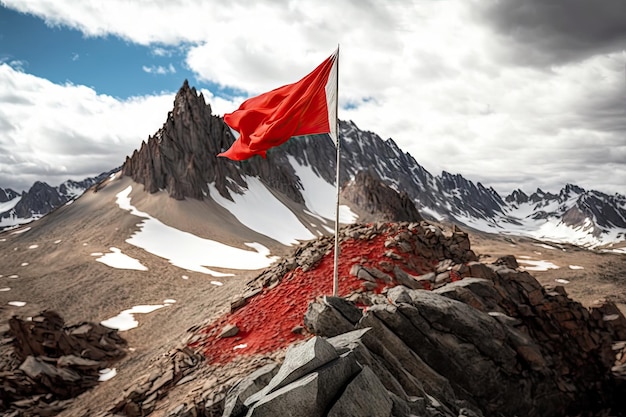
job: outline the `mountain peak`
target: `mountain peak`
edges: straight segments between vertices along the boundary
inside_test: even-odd
[[[9,188],[4,189],[0,188],[0,203],[6,202],[14,199],[19,196],[19,193]]]
[[[151,193],[166,189],[170,196],[179,200],[188,197],[202,200],[209,192],[207,183],[215,182],[220,192],[227,194],[225,182],[218,180],[224,176],[217,175],[220,170],[236,169],[232,163],[226,166],[223,159],[218,159],[216,155],[231,144],[234,138],[223,122],[219,117],[212,115],[210,105],[206,104],[202,95],[185,80],[174,100],[173,110],[168,113],[168,117],[162,128],[127,159],[123,167],[123,174],[132,177],[136,182],[144,184],[144,189]]]
[[[529,196],[526,194],[520,189],[516,189],[510,194],[506,197],[505,196],[505,201],[508,203],[520,204],[527,203],[529,200]]]

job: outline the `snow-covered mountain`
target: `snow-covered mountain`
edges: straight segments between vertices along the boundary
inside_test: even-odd
[[[335,147],[326,134],[294,138],[282,146],[269,151],[267,159],[255,158],[239,163],[215,156],[228,147],[235,139],[221,118],[212,114],[210,105],[185,81],[174,101],[174,106],[162,127],[125,161],[121,172],[142,185],[147,193],[167,192],[174,199],[211,200],[227,210],[244,224],[261,202],[274,201],[274,207],[268,215],[283,220],[289,218],[297,222],[300,233],[279,237],[279,242],[301,239],[332,231],[334,215]],[[487,232],[523,234],[545,240],[559,241],[594,247],[626,240],[626,197],[619,195],[610,196],[594,190],[586,191],[574,185],[566,185],[557,195],[538,190],[529,196],[519,189],[503,198],[492,188],[446,171],[437,177],[428,172],[409,154],[402,151],[392,139],[384,140],[374,133],[361,130],[352,121],[340,121],[339,132],[342,142],[340,182],[344,186],[355,179],[358,173],[364,171],[390,188],[403,193],[413,202],[424,217],[440,221],[449,221]],[[44,203],[45,187],[39,183],[41,204],[22,211],[18,204],[25,204],[25,196],[0,199],[0,227],[25,222],[43,214],[46,209],[70,200],[63,192],[50,193],[50,203]],[[350,198],[347,193],[341,210],[343,222],[355,221],[357,213],[369,213],[381,196]],[[360,202],[368,202],[369,207],[359,207]]]
[[[40,218],[58,207],[69,203],[79,197],[86,190],[106,178],[118,169],[103,173],[96,177],[92,177],[79,181],[68,180],[58,186],[53,187],[44,182],[35,182],[29,190],[19,194],[11,189],[4,189],[0,188],[0,230],[24,224]]]

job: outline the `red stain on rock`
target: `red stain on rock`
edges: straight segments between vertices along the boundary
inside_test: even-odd
[[[201,349],[211,363],[226,363],[239,355],[261,354],[276,351],[308,336],[291,331],[298,326],[303,326],[303,317],[311,301],[320,296],[333,294],[333,268],[334,256],[332,250],[320,260],[316,267],[305,272],[299,267],[287,273],[274,288],[264,288],[262,292],[249,299],[245,305],[232,313],[226,314],[201,331],[204,337],[190,345],[194,348]],[[427,261],[413,254],[396,252],[402,259],[391,259],[384,254],[389,251],[384,244],[388,236],[383,233],[368,240],[360,239],[351,239],[341,243],[341,253],[339,265],[339,296],[346,296],[362,288],[363,281],[349,274],[351,266],[358,263],[372,268],[383,269],[393,278],[393,265],[421,265],[422,272],[432,270],[432,260]],[[222,338],[217,337],[226,324],[234,324],[240,329],[236,337]],[[373,291],[380,293],[385,286],[392,287],[396,282],[386,283],[377,280],[378,287]]]

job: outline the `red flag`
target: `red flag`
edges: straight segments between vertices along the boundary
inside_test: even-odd
[[[227,151],[217,154],[233,160],[245,160],[257,154],[265,158],[267,150],[282,144],[294,136],[325,133],[331,133],[331,139],[336,142],[337,59],[338,50],[313,71],[296,83],[286,85],[247,100],[235,112],[224,115],[224,121],[234,130],[239,132],[240,136]]]

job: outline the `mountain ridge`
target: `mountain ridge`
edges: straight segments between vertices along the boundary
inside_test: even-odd
[[[38,219],[48,214],[63,205],[71,202],[83,194],[88,189],[104,180],[120,168],[116,168],[107,172],[102,173],[94,177],[88,177],[80,181],[68,180],[55,187],[51,186],[45,182],[37,181],[32,185],[30,189],[19,194],[11,189],[0,189],[0,230],[21,225]]]
[[[479,226],[504,224],[523,231],[529,221],[544,225],[588,223],[590,237],[599,215],[609,231],[621,221],[622,199],[605,200],[618,208],[602,210],[603,194],[571,185],[558,194],[518,192],[507,201],[493,189],[451,173],[433,176],[393,142],[342,121],[339,128],[346,147],[342,155],[338,275],[340,299],[328,296],[332,289],[335,150],[327,136],[299,137],[269,152],[268,158],[237,162],[215,157],[215,152],[235,140],[199,94],[186,83],[162,128],[129,157],[121,171],[94,184],[71,204],[65,203],[28,227],[0,232],[0,338],[3,358],[11,358],[12,338],[31,340],[7,333],[2,318],[21,314],[24,327],[49,328],[38,313],[50,309],[69,323],[95,322],[128,330],[128,353],[115,364],[92,363],[80,382],[115,376],[114,382],[98,384],[71,401],[44,394],[36,384],[62,372],[68,379],[55,381],[53,388],[81,385],[62,365],[85,367],[84,347],[60,361],[53,357],[5,361],[0,377],[0,408],[37,410],[32,415],[88,416],[131,415],[244,415],[245,411],[225,413],[229,400],[253,410],[247,415],[372,415],[373,404],[386,404],[384,416],[563,415],[621,407],[626,350],[613,351],[614,342],[626,338],[623,256],[567,245],[551,245],[525,237],[478,233],[453,223]],[[324,349],[333,356],[313,367],[303,364],[293,367],[284,350],[294,339],[323,345],[320,338],[338,337],[344,341]],[[279,375],[303,367],[303,373],[271,384],[251,397],[227,388],[249,383],[246,374],[270,361]],[[317,398],[314,385],[323,389],[328,400],[307,412],[288,401]],[[53,188],[38,182],[33,197],[77,190],[75,183]],[[328,411],[353,402],[368,407],[361,413]],[[424,215],[454,222],[446,225],[420,220]],[[85,335],[85,324],[60,330]],[[356,383],[377,382],[374,390],[361,390]],[[275,397],[288,406],[272,411]],[[315,349],[304,356],[317,362],[319,352]],[[234,360],[218,366],[220,354]],[[50,343],[49,333],[33,331]],[[566,294],[581,296],[580,305]],[[48,373],[39,373],[39,364],[45,364]],[[536,279],[526,271],[541,271]],[[366,363],[374,372],[357,367]]]
[[[392,189],[406,193],[424,217],[439,221],[448,221],[486,232],[523,234],[542,239],[562,241],[584,246],[594,247],[626,240],[626,197],[619,194],[611,196],[596,190],[586,191],[575,184],[566,184],[557,195],[538,189],[528,196],[523,190],[515,190],[503,198],[492,188],[445,171],[438,176],[432,175],[407,152],[403,152],[391,138],[384,140],[373,132],[361,130],[353,121],[339,121],[339,134],[342,140],[340,179],[342,186],[363,170],[368,170]],[[162,127],[127,158],[121,172],[144,186],[144,190],[150,193],[166,190],[171,197],[177,199],[191,198],[196,199],[212,198],[210,190],[213,186],[221,197],[234,202],[234,194],[244,194],[248,188],[248,177],[257,177],[267,186],[298,204],[305,204],[302,182],[297,173],[298,166],[307,166],[320,178],[333,186],[335,182],[335,147],[326,134],[294,138],[282,146],[269,150],[267,159],[255,158],[239,163],[215,156],[230,146],[235,139],[221,117],[215,116],[201,94],[185,80]],[[50,193],[49,209],[69,201]],[[0,213],[0,218],[20,217],[11,208]],[[43,207],[32,207],[23,214],[45,214]],[[60,188],[57,194],[64,195]]]

